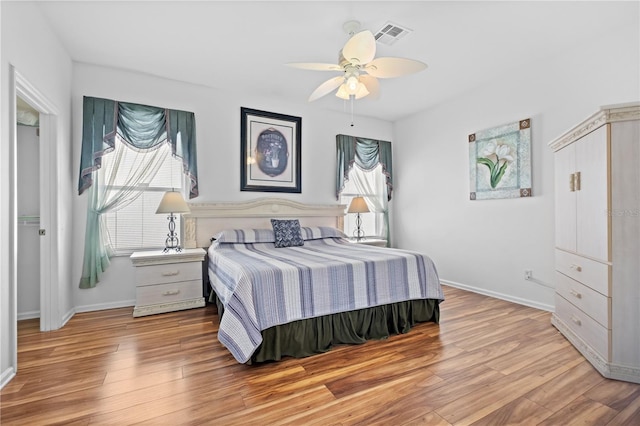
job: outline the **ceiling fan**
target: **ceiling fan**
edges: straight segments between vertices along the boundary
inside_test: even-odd
[[[416,60],[393,57],[387,57],[375,58],[376,50],[376,39],[370,30],[359,31],[361,24],[357,21],[348,21],[343,26],[344,30],[351,36],[339,53],[339,64],[317,63],[289,63],[285,65],[301,69],[323,71],[340,71],[341,75],[330,79],[324,82],[313,91],[308,100],[310,102],[314,101],[337,89],[335,95],[343,100],[359,99],[367,96],[371,99],[378,99],[380,87],[378,78],[394,78],[418,72],[425,69],[428,65]]]

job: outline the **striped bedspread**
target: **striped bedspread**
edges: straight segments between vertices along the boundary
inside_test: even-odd
[[[332,237],[305,240],[302,247],[274,248],[273,242],[228,243],[215,241],[209,249],[209,276],[213,288],[225,307],[218,334],[219,341],[229,349],[238,362],[245,364],[262,342],[261,331],[273,326],[298,320],[414,299],[444,299],[435,266],[429,258],[416,252],[354,244],[343,238]]]

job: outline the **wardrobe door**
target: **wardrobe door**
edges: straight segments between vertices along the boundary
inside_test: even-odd
[[[571,144],[556,152],[554,160],[555,164],[555,215],[556,219],[555,230],[555,234],[556,247],[567,251],[576,252],[576,194],[573,184],[573,175],[575,171],[575,144]]]
[[[609,163],[609,125],[604,125],[576,142],[576,172],[578,176],[576,180],[576,225],[577,253],[604,262],[610,261],[609,238]]]

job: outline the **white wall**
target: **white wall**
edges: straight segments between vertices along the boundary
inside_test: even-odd
[[[9,70],[11,65],[59,111],[57,135],[54,146],[50,147],[56,166],[52,184],[57,190],[53,197],[53,222],[57,227],[48,230],[56,245],[55,265],[51,270],[61,287],[54,302],[57,314],[71,309],[70,274],[71,269],[70,254],[71,207],[70,130],[70,83],[72,68],[71,60],[43,18],[38,7],[30,2],[2,2],[0,4],[1,13],[0,86],[1,97],[0,120],[0,218],[0,305],[0,385],[4,384],[11,375],[16,364],[15,339],[15,289],[11,288],[12,277],[15,273],[15,245],[10,244],[15,211],[11,202],[15,153],[12,148],[13,143],[10,139],[10,129],[13,125],[9,116],[9,102],[15,102],[15,97],[11,95]]]
[[[348,134],[392,141],[392,123],[384,121],[356,116],[355,127],[350,127],[350,114],[316,110],[309,107],[303,99],[298,105],[279,101],[277,96],[270,98],[258,98],[232,91],[217,90],[125,71],[83,64],[75,64],[73,84],[73,117],[82,117],[82,96],[100,97],[194,112],[196,118],[198,167],[200,196],[193,202],[212,202],[237,201],[276,196],[309,203],[337,203],[335,196],[335,169],[336,165],[335,138],[336,134]],[[302,194],[275,194],[240,191],[240,107],[244,107],[302,117]],[[77,289],[82,266],[87,195],[74,197],[74,216],[77,226],[74,233],[73,274],[74,301],[77,311],[129,305],[134,304],[135,292],[133,270],[128,257],[115,257],[97,287],[92,289]],[[81,122],[78,118],[73,125],[73,157],[74,169],[79,163],[81,144]],[[74,171],[76,181],[78,171]]]
[[[393,223],[396,246],[423,251],[432,257],[443,280],[484,293],[551,310],[553,306],[553,290],[542,285],[553,285],[554,222],[553,157],[547,143],[604,105],[640,100],[640,38],[638,26],[634,25],[598,39],[588,41],[565,54],[502,75],[496,74],[496,80],[459,98],[395,123],[394,128],[395,219]],[[532,119],[532,152],[533,198],[470,201],[467,136],[478,131],[528,117]],[[524,269],[533,270],[534,281],[524,281]]]

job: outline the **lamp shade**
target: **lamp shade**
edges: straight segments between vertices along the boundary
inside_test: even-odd
[[[366,213],[370,211],[363,197],[354,197],[351,202],[347,211],[347,213]]]
[[[156,213],[189,213],[190,210],[181,193],[174,191],[167,191],[164,195],[157,209]]]

